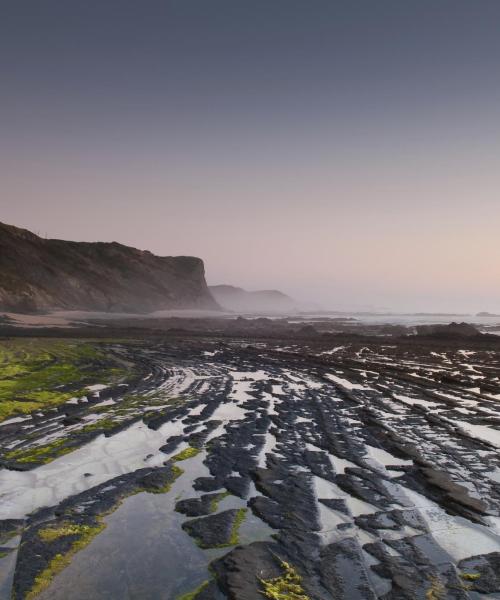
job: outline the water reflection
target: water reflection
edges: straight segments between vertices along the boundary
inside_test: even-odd
[[[55,578],[51,587],[39,596],[40,600],[114,600],[169,600],[193,590],[210,577],[207,567],[210,562],[228,552],[228,548],[205,550],[200,549],[181,527],[187,517],[174,511],[178,499],[198,496],[203,494],[192,489],[193,479],[210,474],[203,463],[205,452],[196,457],[178,464],[186,471],[176,480],[168,494],[154,494],[142,493],[129,498],[112,514],[105,518],[107,527],[89,546],[78,553],[67,568]],[[248,543],[257,539],[269,539],[272,530],[249,511],[240,529],[240,543]],[[246,501],[229,495],[220,503],[219,510],[246,506]]]

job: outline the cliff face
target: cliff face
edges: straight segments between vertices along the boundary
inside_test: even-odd
[[[219,308],[209,291],[205,281],[203,260],[193,257],[162,257],[117,243],[90,243],[43,239],[28,231],[0,223],[0,310],[16,312],[40,312],[52,310],[74,310],[120,312],[148,312],[165,309],[215,309]]]

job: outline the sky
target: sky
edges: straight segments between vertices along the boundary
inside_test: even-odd
[[[233,284],[251,289],[276,288],[325,308],[413,311],[500,311],[500,2],[496,0],[149,0],[46,0],[39,2],[0,0],[0,220],[52,237],[88,241],[117,241],[164,255],[194,255],[204,258],[208,282]]]

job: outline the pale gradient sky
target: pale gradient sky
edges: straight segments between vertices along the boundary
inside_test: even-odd
[[[500,3],[496,0],[301,0],[169,0],[140,2],[127,0],[4,2],[0,7],[0,68],[2,73],[0,111],[0,220],[55,237],[93,241],[119,241],[164,255],[191,254],[204,258],[209,283],[230,283],[253,289],[273,287],[328,307],[383,307],[399,310],[500,311]]]

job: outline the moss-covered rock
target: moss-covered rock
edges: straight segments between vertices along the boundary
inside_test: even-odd
[[[267,598],[274,600],[309,600],[301,584],[302,579],[294,567],[285,561],[281,561],[281,566],[283,570],[283,574],[278,577],[269,579],[259,579],[262,586],[262,594]]]

